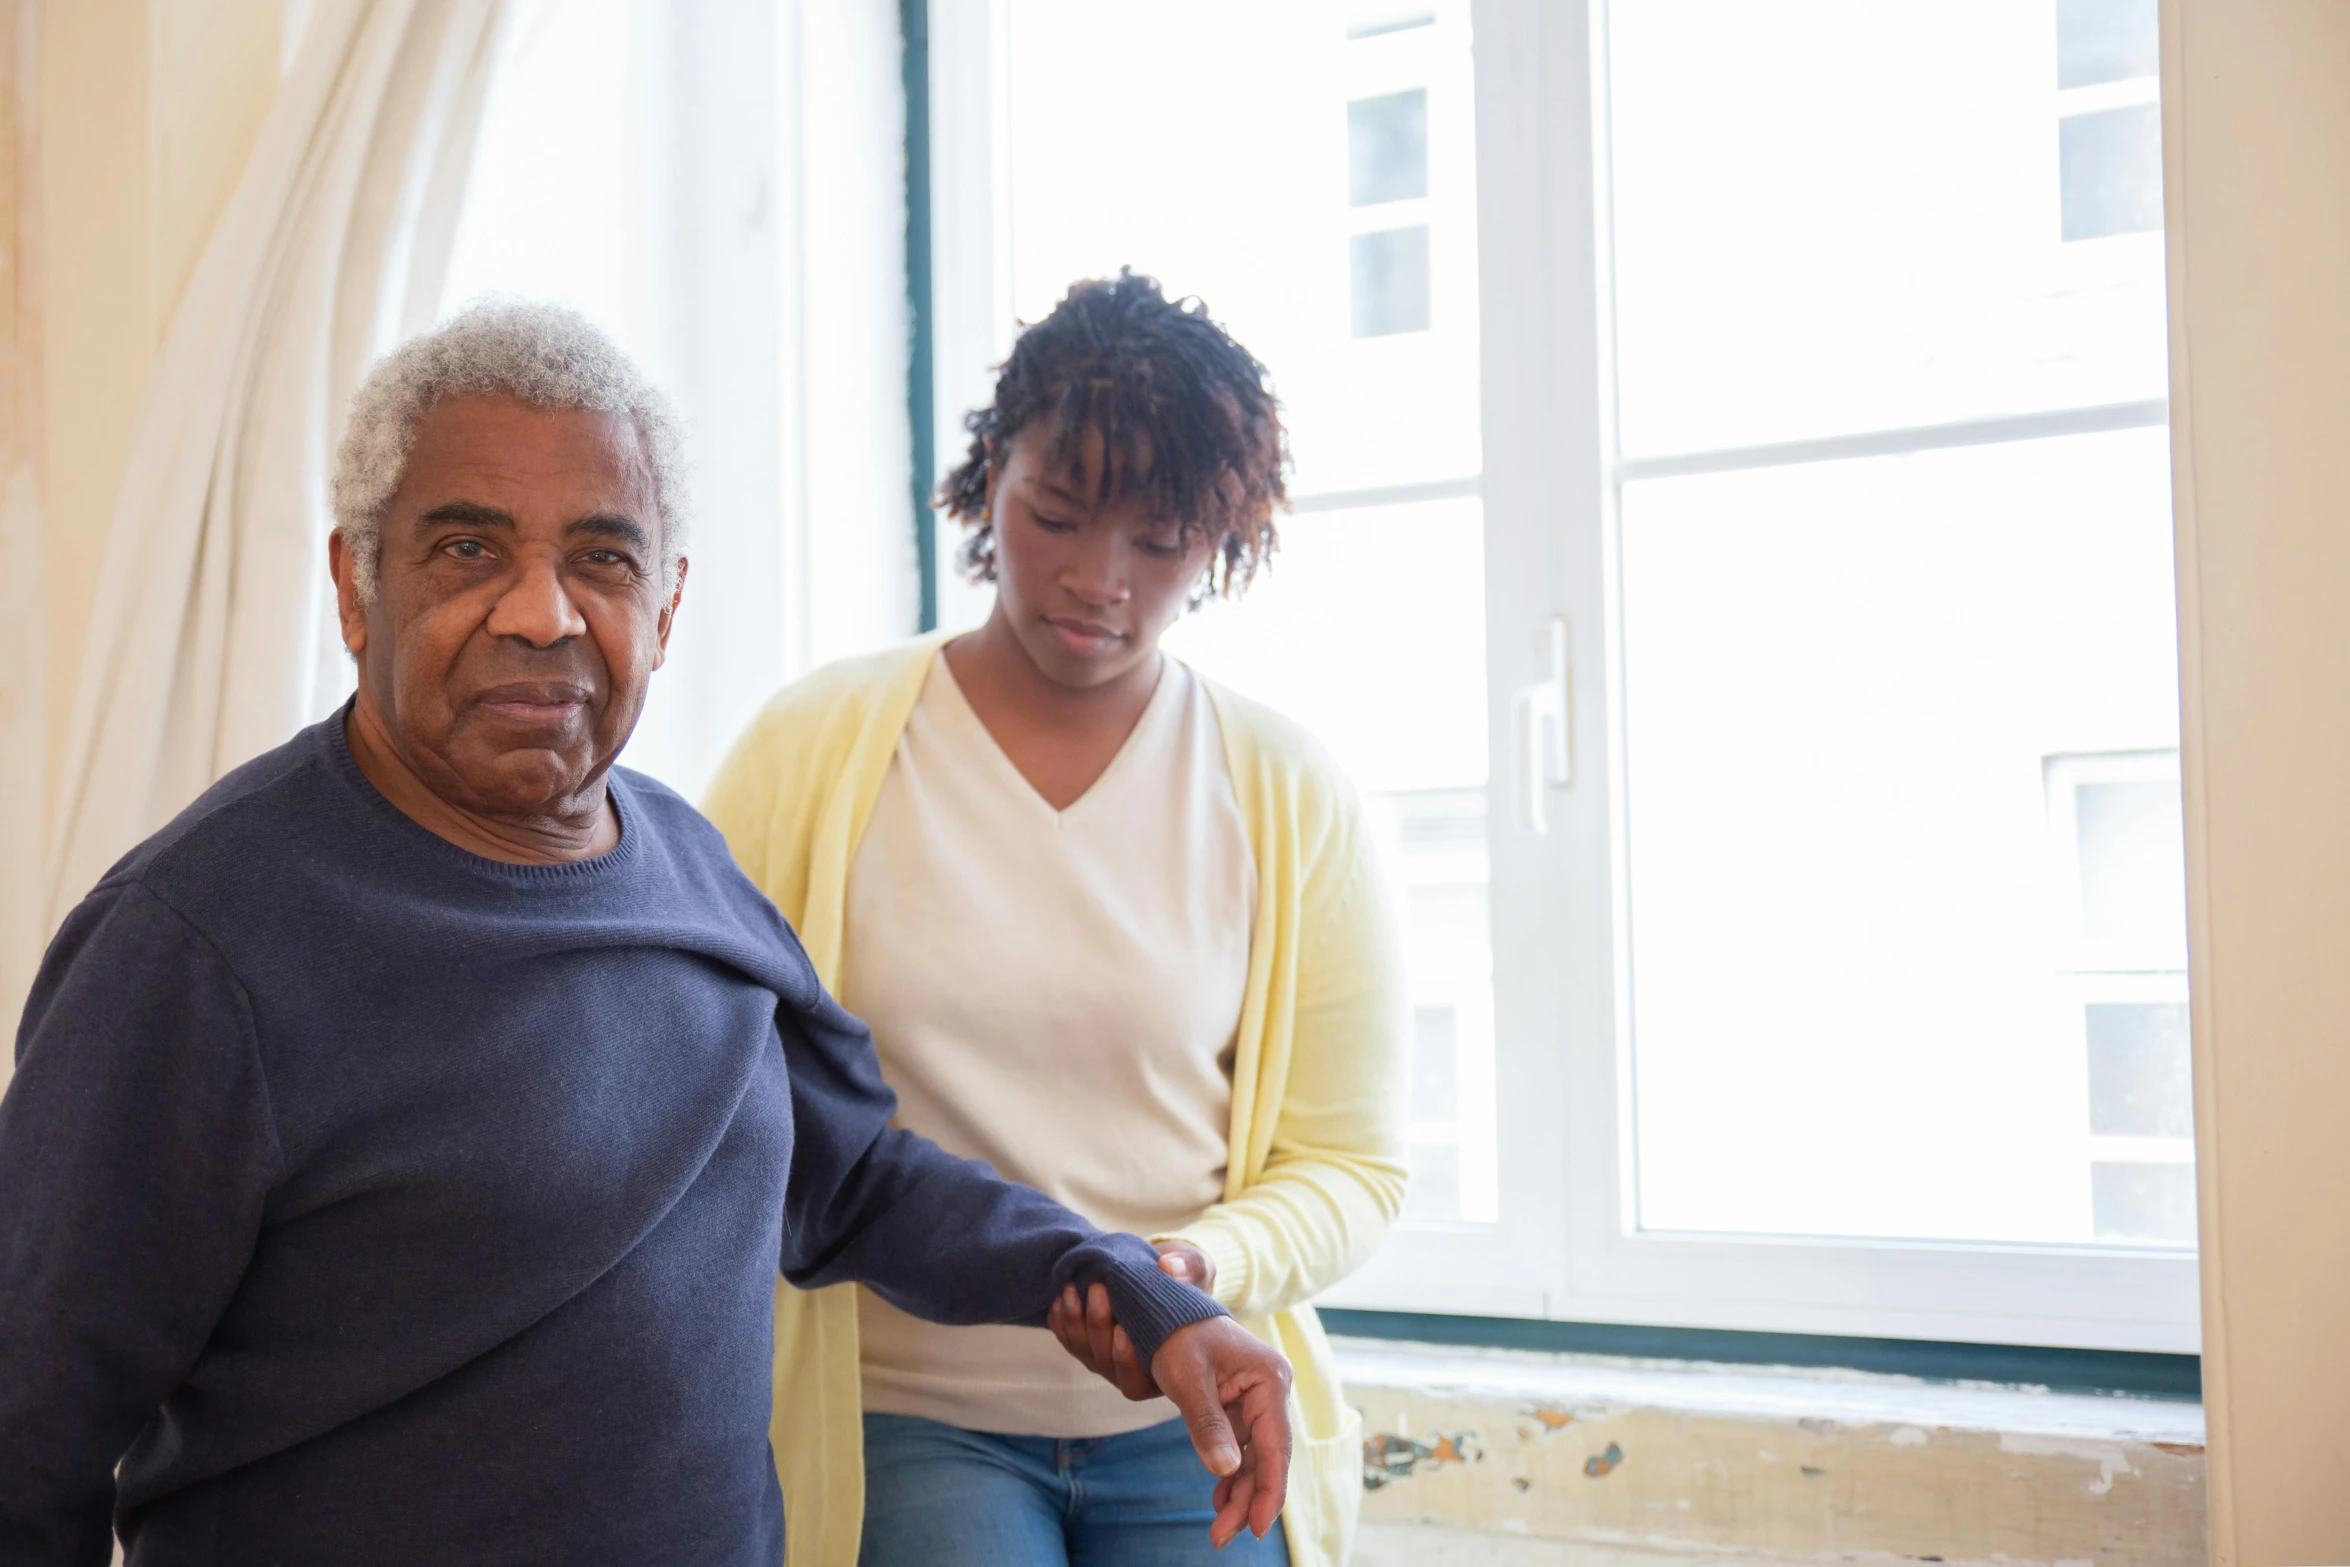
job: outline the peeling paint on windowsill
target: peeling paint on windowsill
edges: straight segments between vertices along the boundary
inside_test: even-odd
[[[2184,1401],[2061,1393],[1998,1384],[1931,1382],[1912,1377],[1836,1369],[1776,1368],[1409,1344],[1386,1340],[1333,1338],[1349,1381],[1401,1380],[1413,1386],[1482,1400],[1507,1399],[1512,1409],[1584,1420],[1621,1406],[1792,1420],[1815,1432],[1846,1424],[1945,1426],[2060,1438],[2143,1441],[2201,1451],[2205,1422],[2200,1404]]]
[[[1930,1562],[2093,1563],[2097,1567],[2203,1567],[2203,1416],[2196,1405],[1933,1383],[1902,1377],[1475,1350],[1336,1340],[1350,1395],[1373,1431],[1475,1434],[1483,1461],[1418,1465],[1365,1498],[1366,1526],[1430,1525],[1433,1539],[1499,1537],[1685,1553],[1753,1552]],[[1458,1561],[1518,1562],[1508,1551]],[[1425,1559],[1455,1560],[1449,1546]]]

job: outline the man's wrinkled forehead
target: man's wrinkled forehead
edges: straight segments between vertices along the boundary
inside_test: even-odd
[[[618,520],[636,528],[638,540],[647,542],[661,527],[657,482],[641,430],[627,413],[581,408],[548,408],[499,393],[452,398],[435,404],[420,417],[403,468],[395,506],[416,508],[415,525],[470,519],[485,527],[512,527],[549,499],[557,510],[574,507],[581,521]],[[475,508],[470,517],[448,515],[450,507]]]

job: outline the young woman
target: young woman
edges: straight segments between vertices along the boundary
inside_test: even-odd
[[[1153,1236],[1168,1271],[1202,1286],[1294,1362],[1297,1452],[1283,1524],[1212,1559],[1332,1567],[1344,1558],[1361,1490],[1361,1434],[1308,1301],[1365,1260],[1401,1207],[1406,1017],[1392,909],[1354,791],[1301,729],[1160,653],[1160,636],[1204,595],[1240,593],[1274,547],[1285,443],[1263,367],[1192,301],[1169,302],[1149,277],[1082,282],[1018,339],[940,504],[970,530],[962,561],[997,594],[986,624],[823,669],[777,696],[736,746],[706,804],[744,868],[792,921],[824,981],[871,1027],[905,1125],[1053,1195],[1104,1225]],[[1047,1324],[1112,1387],[1030,1328],[934,1327],[847,1287],[779,1297],[773,1441],[784,1486],[792,1567],[1012,1567],[1206,1562],[1212,1489],[1170,1407],[1156,1392],[1097,1301],[1064,1294]]]

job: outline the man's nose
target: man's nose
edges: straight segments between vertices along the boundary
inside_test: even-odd
[[[537,648],[547,648],[586,632],[586,622],[566,589],[557,562],[542,558],[524,560],[516,577],[493,606],[485,627],[494,636],[517,637]]]

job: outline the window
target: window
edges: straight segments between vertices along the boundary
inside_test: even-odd
[[[2159,51],[2156,0],[2058,0],[2055,8],[2061,229],[2067,243],[2158,230],[2162,220],[2158,81]]]
[[[1354,235],[1351,242],[1351,335],[1361,338],[1429,330],[1430,320],[1429,231],[1424,224],[1409,227]]]
[[[1410,216],[1428,197],[1428,126],[1426,89],[1418,88],[1355,100],[1348,104],[1349,208],[1376,221]],[[1354,233],[1351,239],[1351,335],[1361,338],[1427,330],[1430,325],[1429,226],[1421,222]]]
[[[1361,207],[1428,196],[1427,94],[1424,88],[1356,100],[1348,105],[1350,206]]]
[[[2182,807],[2176,751],[2049,757],[2047,770],[2067,955],[2059,963],[2079,1012],[2086,1084],[2091,1236],[2096,1240],[2191,1248],[2196,1241],[2191,1089],[2185,962],[2183,846],[2178,831]]]
[[[1272,572],[1242,605],[1209,607],[1176,634],[1184,656],[1313,726],[1362,782],[1404,884],[1415,1025],[1411,1209],[1383,1254],[1336,1298],[1355,1306],[2173,1351],[2196,1343],[2160,188],[2151,6],[2098,0],[1481,1],[1429,4],[932,0],[941,432],[983,388],[1015,317],[1039,314],[1071,279],[1129,263],[1207,301],[1272,368],[1294,426],[1298,505]]]

